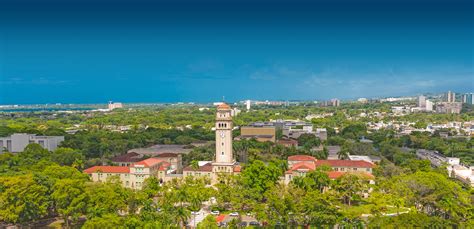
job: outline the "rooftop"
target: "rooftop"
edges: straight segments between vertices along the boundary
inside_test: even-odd
[[[288,161],[314,161],[312,162],[316,161],[316,158],[313,157],[308,155],[293,155],[288,157]]]
[[[156,157],[158,158],[163,157],[178,157],[178,154],[176,153],[172,153],[168,152],[166,153],[162,153],[155,156]]]
[[[183,171],[195,171],[208,172],[212,172],[212,163],[208,163],[202,166],[198,166],[200,167],[197,169],[193,168],[191,165],[184,168]]]
[[[123,166],[94,166],[92,167],[87,169],[83,171],[89,174],[97,172],[108,173],[129,173],[130,171],[129,167]]]
[[[141,160],[142,160],[142,155],[139,154],[135,152],[131,152],[129,153],[117,156],[111,159],[112,162],[137,162]]]
[[[230,110],[231,108],[228,104],[224,103],[222,103],[218,105],[217,108],[219,110]]]
[[[142,165],[146,167],[151,167],[163,162],[165,161],[155,158],[149,158],[147,159],[146,159],[136,163],[133,164],[136,165]]]
[[[285,173],[290,174],[294,172],[292,171],[311,171],[316,169],[314,162],[300,162],[295,164]]]
[[[327,165],[331,167],[347,167],[366,168],[373,168],[374,166],[375,165],[371,163],[366,161],[358,160],[317,160],[315,163],[316,166]]]

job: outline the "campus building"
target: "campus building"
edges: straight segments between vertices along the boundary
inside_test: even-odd
[[[275,142],[276,138],[276,128],[271,126],[244,126],[240,128],[241,134],[240,136],[236,137],[236,140],[247,139],[251,139],[253,138],[260,142],[265,142],[269,141],[271,142]]]
[[[114,176],[118,177],[122,183],[124,187],[135,189],[141,189],[146,178],[153,176],[157,177],[161,182],[166,182],[166,175],[173,171],[170,163],[157,158],[149,158],[144,160],[134,163],[129,166],[94,166],[83,171],[90,175],[92,181],[97,182],[104,182],[111,177]]]
[[[219,175],[224,174],[233,174],[240,173],[241,168],[234,158],[233,155],[232,140],[233,142],[232,133],[233,125],[231,111],[231,107],[224,103],[222,103],[217,106],[215,129],[216,129],[215,135],[216,153],[214,161],[196,166],[189,166],[183,169],[183,176],[206,176],[210,178],[213,185],[218,182]]]
[[[284,180],[286,184],[290,183],[295,177],[304,176],[311,171],[314,171],[317,167],[324,166],[328,166],[333,170],[327,173],[330,179],[336,179],[349,172],[352,173],[357,173],[367,177],[367,178],[373,182],[374,178],[372,174],[372,170],[375,166],[375,164],[362,160],[318,160],[312,156],[304,155],[296,155],[288,157],[288,170],[286,171]]]
[[[38,136],[34,134],[16,133],[8,137],[0,138],[0,153],[2,150],[6,150],[9,152],[13,152],[15,153],[24,151],[26,146],[31,143],[35,143],[40,145],[49,151],[54,151],[63,140],[64,142],[64,136]]]

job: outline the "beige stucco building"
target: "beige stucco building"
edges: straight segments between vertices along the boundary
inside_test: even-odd
[[[106,181],[109,177],[114,176],[119,177],[124,187],[135,189],[141,189],[146,178],[153,176],[157,177],[161,182],[165,182],[165,177],[170,170],[171,172],[171,163],[155,158],[149,158],[133,164],[129,167],[125,166],[94,166],[83,171],[91,176],[92,181],[97,182],[102,182]]]

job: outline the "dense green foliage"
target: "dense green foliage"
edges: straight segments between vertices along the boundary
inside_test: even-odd
[[[191,178],[169,182],[161,185],[157,178],[146,179],[143,190],[137,191],[123,188],[115,178],[103,183],[93,183],[80,171],[89,166],[106,162],[108,158],[125,152],[130,149],[158,144],[187,144],[193,150],[183,157],[184,165],[192,165],[199,160],[212,160],[214,156],[214,145],[192,147],[191,142],[213,141],[214,109],[199,111],[198,106],[176,106],[116,111],[108,113],[26,113],[2,114],[0,121],[0,136],[21,132],[51,135],[66,135],[66,141],[55,152],[48,152],[36,144],[30,144],[23,153],[0,153],[0,221],[25,225],[41,219],[59,217],[64,220],[63,227],[106,228],[180,228],[192,219],[191,211],[198,211],[213,196],[217,201],[210,207],[223,212],[236,211],[253,215],[260,222],[264,222],[270,228],[280,225],[316,225],[323,227],[338,225],[348,228],[367,226],[371,228],[387,228],[416,227],[443,228],[455,226],[467,228],[473,227],[473,197],[471,188],[449,178],[443,168],[432,168],[429,162],[416,159],[414,150],[422,148],[436,150],[443,154],[461,157],[464,163],[474,163],[474,140],[465,138],[443,138],[439,134],[415,133],[401,136],[393,129],[368,130],[366,122],[413,122],[416,127],[422,127],[429,123],[437,122],[473,120],[472,112],[459,115],[429,114],[412,114],[400,117],[371,115],[362,117],[360,113],[389,112],[390,105],[384,104],[345,104],[341,107],[321,108],[309,103],[300,106],[280,107],[262,107],[235,117],[234,124],[238,126],[252,122],[273,119],[304,119],[307,115],[329,113],[333,114],[310,120],[315,126],[328,128],[328,140],[323,142],[311,135],[303,135],[298,141],[300,147],[286,147],[272,143],[253,140],[236,141],[233,145],[235,156],[244,165],[241,175],[220,177],[221,182],[210,188],[208,180]],[[373,172],[376,177],[375,184],[370,184],[365,176],[347,174],[335,180],[329,179],[327,172],[329,168],[321,167],[303,177],[296,178],[289,184],[281,184],[280,178],[287,169],[286,160],[288,156],[299,154],[311,155],[324,160],[327,156],[327,146],[341,145],[340,158],[345,158],[348,154],[373,155],[381,157],[382,161]],[[198,228],[215,228],[215,217],[206,217]],[[118,126],[130,126],[128,131],[118,131]],[[371,139],[373,144],[361,142],[361,138]],[[73,134],[65,134],[71,130],[78,130]]]

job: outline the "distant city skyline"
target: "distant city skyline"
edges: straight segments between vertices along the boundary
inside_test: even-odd
[[[374,1],[324,0],[308,1],[300,0],[214,1],[208,0],[200,1],[96,0],[83,0],[59,1],[5,0],[0,2],[0,104],[79,103],[105,103],[110,100],[127,103],[140,102],[205,102],[220,101],[223,95],[229,102],[248,99],[269,100],[328,100],[332,98],[347,99],[399,96],[411,96],[424,93],[474,92],[474,37],[473,2],[469,0],[400,0]]]
[[[4,103],[0,103],[0,109],[3,106],[9,106],[20,105],[18,106],[39,105],[60,106],[67,105],[106,105],[110,108],[111,103],[116,104],[121,107],[123,103],[128,104],[177,104],[181,103],[186,104],[217,104],[222,102],[239,103],[246,105],[247,101],[254,102],[266,102],[264,101],[273,102],[326,102],[330,103],[334,100],[341,100],[347,102],[349,101],[358,102],[362,99],[367,100],[381,100],[383,101],[389,99],[405,99],[410,98],[416,100],[418,105],[420,97],[429,98],[436,98],[441,101],[446,101],[446,94],[454,91],[446,91],[437,93],[431,92],[420,93],[408,95],[394,95],[375,97],[360,97],[348,98],[334,97],[330,99],[274,99],[262,98],[260,99],[247,97],[245,98],[234,100],[222,100],[222,99],[198,101],[193,100],[183,101],[172,101],[168,102],[164,101],[119,101],[113,100],[94,102],[79,102],[75,103],[69,102],[61,103],[63,102],[34,103],[12,103],[8,104]],[[455,94],[456,102],[466,103],[469,96],[471,102],[472,96],[474,92],[457,92]],[[466,102],[462,100],[466,98]]]

